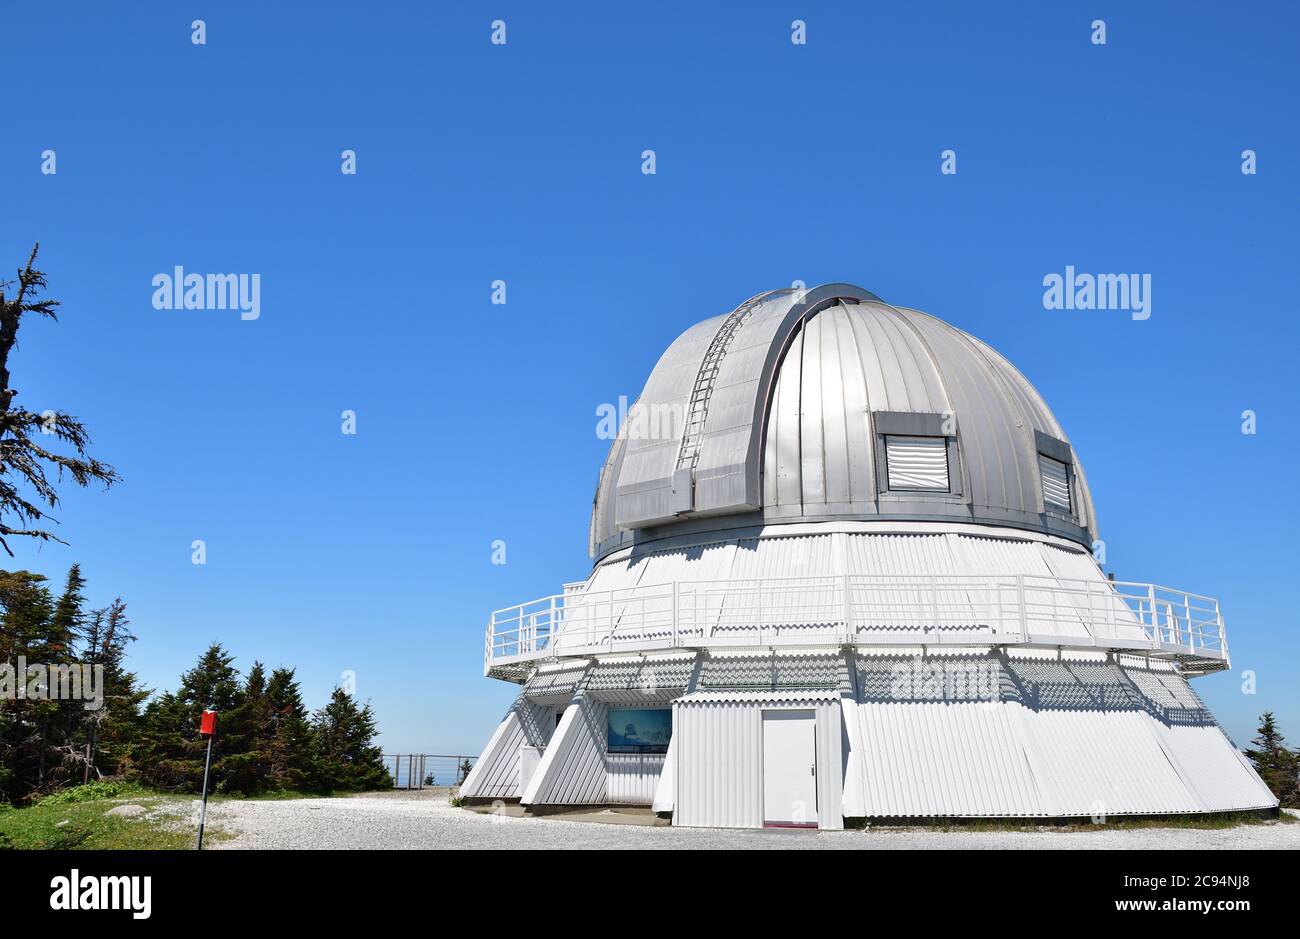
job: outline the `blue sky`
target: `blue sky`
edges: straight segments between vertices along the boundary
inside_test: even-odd
[[[11,367],[21,403],[82,416],[125,481],[111,492],[65,490],[60,545],[20,546],[15,564],[58,577],[80,560],[97,603],[124,596],[139,637],[130,659],[149,685],[170,688],[208,642],[220,639],[240,660],[295,665],[314,706],[347,669],[378,711],[385,749],[477,753],[513,696],[511,686],[480,677],[486,613],[585,577],[588,510],[606,443],[595,436],[597,405],[636,395],[662,349],[684,328],[767,288],[845,280],[947,319],[1003,351],[1046,396],[1082,456],[1116,575],[1219,596],[1227,618],[1235,670],[1194,684],[1241,745],[1267,708],[1300,743],[1296,602],[1296,277],[1299,126],[1295,4],[1063,3],[880,5],[799,1],[701,9],[696,5],[321,3],[306,11],[268,3],[20,5],[5,13],[7,128],[0,150],[5,199],[0,264],[15,268],[38,238],[62,322],[25,324]],[[1066,269],[1151,273],[1153,315],[1043,309],[1043,276]],[[261,314],[153,309],[151,278],[173,269],[261,274]],[[941,150],[957,151],[957,175],[939,174]],[[508,44],[489,44],[489,23],[506,20]],[[808,45],[791,45],[792,19],[807,21]],[[490,282],[507,280],[507,305],[490,304]],[[193,18],[206,19],[207,45],[190,44]],[[1107,20],[1107,45],[1090,44],[1093,19]],[[357,151],[357,175],[340,173],[341,150]],[[507,565],[490,564],[492,540],[507,541]],[[57,151],[57,175],[41,175],[42,150]],[[342,410],[357,411],[357,435],[340,433]],[[1241,174],[1244,148],[1258,152],[1258,174]],[[1244,409],[1258,412],[1258,434],[1240,433]],[[191,564],[192,540],[207,542],[208,564]],[[657,175],[640,173],[645,148],[657,151]],[[1242,670],[1256,672],[1257,694],[1241,694]]]

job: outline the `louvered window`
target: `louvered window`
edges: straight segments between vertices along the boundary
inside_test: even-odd
[[[1058,508],[1072,513],[1072,507],[1067,464],[1039,453],[1039,466],[1045,506],[1049,508]]]
[[[885,435],[888,486],[890,490],[920,490],[950,492],[948,458],[948,440],[944,437],[901,436]]]

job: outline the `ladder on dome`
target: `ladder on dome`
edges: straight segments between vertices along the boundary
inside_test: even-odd
[[[692,390],[676,465],[676,470],[689,469],[693,472],[698,462],[703,431],[707,414],[708,406],[721,363],[735,334],[762,300],[780,291],[766,291],[752,297],[733,310],[725,319],[715,334],[703,358]]]

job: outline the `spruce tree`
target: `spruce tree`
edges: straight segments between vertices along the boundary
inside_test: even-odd
[[[149,704],[134,757],[137,775],[149,784],[168,790],[197,791],[202,783],[206,743],[197,733],[201,714],[205,708],[214,708],[219,714],[218,736],[214,746],[212,785],[214,792],[223,789],[226,756],[237,754],[241,735],[238,720],[233,729],[233,747],[226,744],[227,719],[243,701],[242,689],[233,656],[215,642],[200,657],[195,666],[182,675],[180,689],[159,696]]]
[[[41,791],[49,784],[59,784],[68,774],[57,771],[74,766],[78,755],[72,740],[72,728],[78,710],[82,710],[81,702],[50,699],[31,703],[39,724],[39,753],[36,788]],[[86,585],[78,564],[72,564],[67,576],[64,589],[55,607],[40,642],[29,649],[29,656],[44,664],[67,663],[78,657],[76,644],[82,638],[85,622],[83,589]],[[52,760],[57,760],[55,778],[47,780],[47,774]],[[50,734],[53,725],[57,733]]]
[[[83,781],[121,773],[129,767],[128,753],[142,722],[142,706],[151,693],[140,686],[138,677],[124,666],[126,646],[136,638],[129,628],[125,605],[119,597],[108,608],[92,611],[86,628],[82,657],[87,663],[103,668],[104,699],[100,709],[83,713],[84,754]]]
[[[54,520],[47,513],[59,504],[58,484],[66,475],[79,487],[98,481],[107,487],[120,480],[114,468],[89,456],[90,433],[77,418],[59,411],[34,412],[14,405],[17,390],[11,387],[9,355],[16,343],[23,317],[29,315],[55,319],[60,302],[40,297],[47,285],[45,274],[33,267],[40,245],[34,246],[25,266],[19,270],[15,281],[0,281],[0,546],[12,556],[7,537],[16,536],[62,542],[43,525]],[[65,452],[54,451],[46,441],[63,445]]]
[[[134,638],[127,627],[124,604],[119,600],[103,610],[85,612],[85,580],[78,566],[72,567],[56,602],[42,576],[25,572],[0,572],[0,659],[9,664],[27,690],[38,692],[34,697],[0,701],[0,798],[18,801],[94,777],[119,772],[136,729],[146,692],[122,665],[126,644]],[[100,708],[86,707],[90,688],[82,684],[83,698],[58,697],[59,687],[47,671],[45,681],[35,685],[16,673],[22,659],[29,666],[85,666],[102,668],[98,690],[102,697]]]
[[[1265,712],[1260,719],[1261,723],[1253,742],[1255,749],[1245,751],[1262,779],[1278,799],[1282,807],[1294,808],[1300,806],[1300,754],[1286,746],[1283,734],[1277,729],[1273,712]]]
[[[24,658],[30,664],[41,663],[52,641],[52,620],[54,603],[43,576],[26,571],[0,571],[0,660],[11,665],[14,688],[6,690],[6,698],[0,698],[0,801],[15,802],[25,798],[42,784],[42,763],[48,766],[49,742],[42,732],[53,712],[52,703],[18,697],[21,686],[27,685],[26,676],[18,671],[18,666]],[[11,691],[14,700],[6,699]]]
[[[268,787],[279,790],[302,789],[312,784],[311,729],[294,670],[284,667],[273,670],[267,684],[267,698],[270,706],[272,726],[271,730]]]
[[[267,696],[265,671],[261,662],[254,662],[244,681],[238,705],[220,716],[220,736],[221,758],[217,760],[220,791],[238,792],[252,794],[268,789],[272,722],[270,704]]]
[[[373,738],[378,734],[373,713],[369,704],[359,707],[352,697],[341,688],[335,688],[329,703],[316,713],[313,722],[313,760],[317,785],[324,790],[359,791],[391,788],[394,782],[383,763],[381,749],[373,744]]]

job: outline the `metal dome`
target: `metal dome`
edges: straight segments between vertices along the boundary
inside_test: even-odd
[[[830,284],[809,291],[773,290],[686,330],[661,357],[602,469],[593,509],[590,550],[597,560],[622,547],[681,534],[750,525],[839,519],[962,522],[1030,530],[1063,537],[1090,547],[1097,536],[1094,511],[1083,471],[1065,434],[1041,396],[1015,367],[984,342],[928,314],[887,304],[868,291],[848,284]],[[949,490],[938,492],[891,486],[886,463],[886,438],[946,437]],[[1045,465],[1066,467],[1054,500],[1045,498]]]
[[[561,592],[492,611],[484,635],[484,674],[520,684],[520,693],[460,789],[465,799],[516,799],[528,807],[609,803],[645,805],[682,825],[843,827],[845,818],[936,816],[1062,817],[1253,810],[1277,803],[1186,682],[1229,666],[1228,647],[1218,600],[1170,587],[1108,579],[1091,552],[1096,523],[1083,472],[1058,422],[1025,378],[986,344],[926,314],[890,306],[863,289],[836,283],[805,293],[767,292],[684,332],[661,357],[612,448],[601,475],[592,521],[593,572]]]

